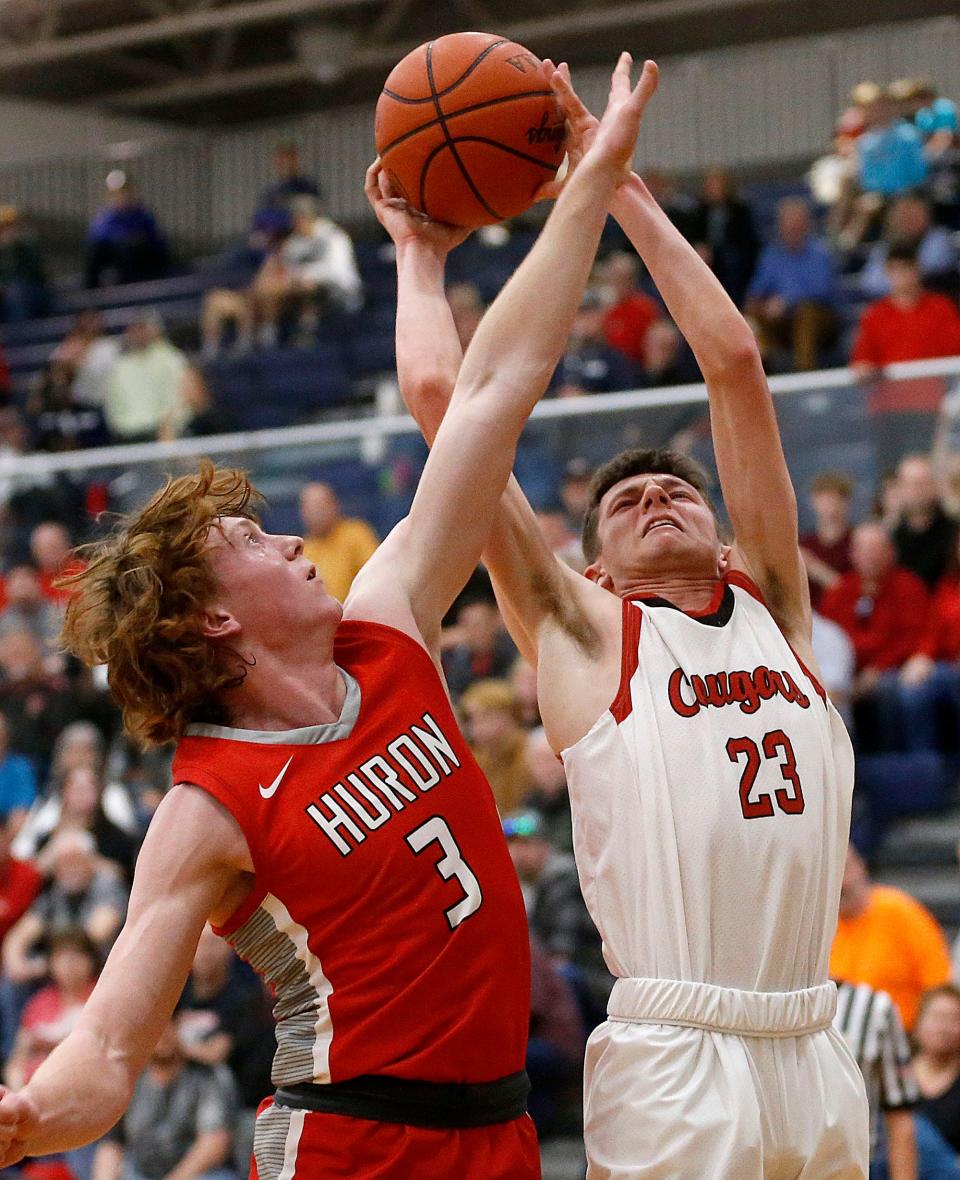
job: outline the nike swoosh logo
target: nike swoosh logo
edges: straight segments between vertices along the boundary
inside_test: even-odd
[[[260,785],[259,786],[260,795],[265,799],[269,799],[275,794],[281,783],[292,761],[292,755],[283,767],[271,785],[267,789]]]

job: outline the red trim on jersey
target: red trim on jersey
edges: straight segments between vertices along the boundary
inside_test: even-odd
[[[639,643],[643,612],[637,605],[625,599],[622,604],[621,676],[617,695],[609,708],[617,724],[621,724],[632,712],[632,701],[630,687],[631,681],[637,670],[639,659]]]
[[[734,570],[729,573],[726,579],[730,584],[738,586],[746,591],[762,605],[767,606],[759,589],[754,581],[742,571]],[[827,703],[827,694],[818,680],[800,658],[791,643],[787,640],[788,645],[800,667],[823,702]]]
[[[213,932],[220,937],[227,938],[240,928],[260,906],[266,896],[267,891],[259,887],[255,879],[252,887],[244,899],[221,926],[212,926]]]
[[[732,570],[726,576],[725,581],[729,584],[743,589],[762,605],[766,606],[764,598],[757,584],[745,573],[739,570]]]
[[[825,705],[827,702],[827,694],[818,680],[812,673],[797,653],[792,644],[787,640],[788,645],[800,667]]]
[[[724,581],[719,581],[716,586],[709,602],[705,607],[698,610],[684,611],[690,618],[698,618],[714,614],[719,610],[724,596],[726,585]]]

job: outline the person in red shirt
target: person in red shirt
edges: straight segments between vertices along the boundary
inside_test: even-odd
[[[915,253],[908,248],[891,248],[885,267],[891,289],[889,295],[870,304],[863,313],[851,357],[851,365],[859,377],[871,377],[887,365],[898,362],[960,355],[960,313],[953,302],[945,296],[925,291],[922,287]]]
[[[818,609],[825,591],[838,583],[842,575],[851,571],[850,549],[851,545],[850,506],[853,490],[853,483],[850,477],[840,472],[823,472],[816,476],[811,485],[810,500],[815,520],[814,529],[800,536],[801,555],[804,561],[810,583],[811,601],[814,609]]]
[[[63,575],[78,573],[83,567],[83,563],[71,553],[71,540],[69,532],[62,524],[54,521],[46,521],[36,526],[30,536],[31,555],[37,568],[42,593],[44,597],[61,606],[65,605],[70,596],[70,590],[54,585]]]
[[[4,826],[0,825],[0,946],[8,932],[31,906],[41,887],[43,876],[32,862],[19,860],[11,856],[9,834]]]
[[[937,413],[944,397],[945,378],[932,376],[887,381],[882,375],[883,368],[894,363],[960,355],[960,315],[955,304],[944,295],[924,291],[915,254],[909,247],[895,247],[890,250],[884,267],[890,284],[890,295],[869,305],[863,313],[851,357],[850,365],[858,379],[870,382],[868,405],[878,469],[883,473],[894,469],[906,454],[929,452]]]
[[[896,687],[896,701],[902,720],[903,743],[906,749],[944,751],[950,735],[960,733],[960,540],[957,540],[950,571],[940,580],[933,594],[924,632],[914,652],[902,667]]]
[[[860,525],[854,530],[851,547],[852,569],[824,594],[820,612],[841,625],[850,637],[855,650],[857,674],[855,691],[861,696],[876,687],[884,670],[899,668],[917,648],[929,606],[929,596],[923,582],[915,575],[896,565],[894,548],[888,532],[881,523],[871,521]]]
[[[651,326],[662,317],[655,301],[637,289],[639,273],[639,258],[625,252],[616,252],[607,259],[602,270],[602,280],[611,292],[613,301],[605,313],[603,326],[606,343],[631,360],[642,366],[646,363],[646,337]]]

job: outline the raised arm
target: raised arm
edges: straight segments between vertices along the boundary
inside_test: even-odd
[[[445,266],[448,253],[465,238],[467,232],[436,223],[414,212],[405,201],[389,196],[378,162],[368,169],[366,191],[371,206],[395,243],[398,283],[396,335],[397,376],[403,400],[431,446],[449,404],[464,354],[445,292]],[[568,587],[565,596],[559,592],[566,578],[574,579],[587,593],[596,588],[559,561],[544,541],[534,513],[515,478],[511,474],[483,552],[508,629],[525,658],[535,666],[538,626],[553,604],[572,597],[579,587]],[[544,593],[550,586],[556,593]]]
[[[707,265],[666,216],[636,174],[618,189],[610,209],[642,259],[672,317],[693,350],[707,384],[713,441],[724,500],[733,526],[740,560],[762,589],[777,620],[791,639],[810,638],[810,613],[807,579],[799,551],[796,498],[783,453],[775,412],[756,343],[748,325]],[[568,71],[562,68],[555,82],[569,119],[583,126],[592,119],[571,87]]]
[[[117,1122],[129,1101],[135,1083],[176,1004],[187,977],[203,925],[242,878],[246,847],[237,825],[218,804],[195,788],[177,787],[162,802],[148,832],[138,860],[127,920],[75,1029],[48,1057],[22,1092],[4,1094],[0,1100],[0,1166],[7,1166],[26,1156],[71,1149],[99,1138]]]
[[[623,55],[614,73],[608,107],[591,148],[560,197],[537,242],[484,317],[461,364],[448,412],[437,432],[409,517],[387,542],[390,566],[404,588],[417,628],[428,641],[438,632],[440,621],[479,558],[508,479],[518,438],[529,414],[546,388],[562,352],[592,264],[609,203],[631,156],[644,107],[656,86],[656,66],[648,62],[637,88],[630,90],[630,56]],[[429,305],[438,316],[449,316],[443,296],[442,269],[430,271],[422,253],[397,254],[402,282],[419,270]],[[403,338],[426,330],[419,318],[403,313]],[[448,364],[437,365],[441,381],[448,380],[457,358],[451,351]]]

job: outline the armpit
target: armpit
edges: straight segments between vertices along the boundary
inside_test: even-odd
[[[538,572],[531,575],[531,590],[545,615],[553,620],[568,637],[590,658],[597,658],[601,651],[601,636],[574,595],[570,592],[562,577],[554,575],[548,576]]]

